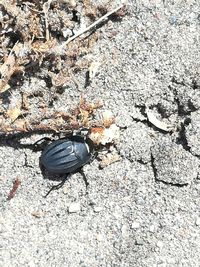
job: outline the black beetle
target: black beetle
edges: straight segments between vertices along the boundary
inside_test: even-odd
[[[53,186],[47,194],[46,196],[53,190],[61,187],[65,182],[68,175],[69,174],[77,171],[91,160],[94,154],[94,145],[92,141],[88,138],[79,135],[75,135],[70,137],[53,141],[52,143],[46,146],[42,153],[40,160],[41,163],[48,172],[54,174],[66,174],[66,178],[62,182],[56,186]],[[82,174],[87,185],[86,177]]]

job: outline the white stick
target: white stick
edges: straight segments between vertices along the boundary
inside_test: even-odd
[[[124,6],[123,4],[113,10],[107,13],[99,19],[92,24],[87,27],[79,32],[78,32],[73,36],[70,38],[65,42],[60,46],[63,47],[65,46],[76,38],[80,36],[86,32],[93,28],[105,19],[111,15],[116,12]]]

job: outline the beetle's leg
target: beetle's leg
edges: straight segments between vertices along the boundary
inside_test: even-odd
[[[97,157],[98,153],[96,152],[94,152],[91,157],[89,161],[90,163]]]
[[[50,141],[52,141],[52,139],[48,137],[44,137],[38,140],[33,144],[34,148],[34,151],[39,150],[43,147],[44,144]]]
[[[56,190],[62,187],[66,180],[61,181],[59,184],[58,184],[51,187],[51,188],[44,197],[46,198],[51,192],[51,191]]]
[[[85,174],[82,168],[81,170],[80,168],[79,172],[82,176],[86,187],[86,192],[88,187],[89,186],[89,182],[88,182]]]
[[[51,188],[44,197],[45,198],[52,192],[50,191],[56,190],[62,187],[68,178],[68,173],[62,180],[61,182],[56,185],[52,186]]]

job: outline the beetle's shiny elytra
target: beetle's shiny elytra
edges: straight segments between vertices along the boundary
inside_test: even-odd
[[[83,166],[88,163],[92,156],[93,150],[93,146],[92,141],[81,136],[73,136],[66,139],[62,139],[54,141],[46,147],[42,153],[41,158],[41,162],[45,169],[51,173],[59,174],[70,173],[74,172]]]

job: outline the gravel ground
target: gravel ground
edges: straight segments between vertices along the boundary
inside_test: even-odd
[[[0,257],[0,266],[56,266],[83,267],[110,266],[114,267],[149,266],[200,266],[200,179],[199,175],[200,137],[200,52],[200,5],[199,1],[177,1],[146,0],[142,1],[131,1],[127,4],[128,14],[118,21],[110,20],[98,30],[102,36],[95,45],[90,57],[101,63],[97,75],[84,90],[84,94],[91,101],[101,99],[104,104],[104,109],[110,109],[115,114],[121,134],[117,147],[121,160],[99,170],[99,162],[95,160],[84,168],[89,184],[88,191],[80,174],[73,174],[61,189],[53,192],[46,198],[42,197],[54,182],[43,178],[39,165],[40,152],[34,152],[28,148],[20,147],[13,141],[2,140],[0,144]],[[79,100],[80,92],[72,84],[55,103],[55,110],[65,110],[66,106],[70,107]],[[147,120],[146,107],[150,109],[160,121],[177,126],[173,132],[165,132],[157,128]],[[24,88],[38,90],[45,87],[45,82],[37,77],[23,83]],[[7,197],[17,176],[22,181],[14,198],[8,201]],[[76,78],[84,89],[85,73],[80,73]],[[34,135],[28,138],[33,142],[39,137]]]

